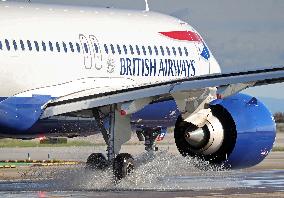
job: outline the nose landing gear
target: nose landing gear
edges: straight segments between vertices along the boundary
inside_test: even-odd
[[[158,147],[156,145],[156,141],[162,141],[166,134],[166,129],[164,129],[160,127],[151,128],[149,127],[145,127],[136,131],[137,136],[139,140],[140,141],[144,141],[145,149],[147,152],[154,151],[158,151]]]

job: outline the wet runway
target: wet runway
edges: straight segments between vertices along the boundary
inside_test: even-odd
[[[103,172],[92,172],[85,170],[83,166],[74,166],[46,168],[32,168],[22,177],[16,180],[6,180],[0,181],[0,197],[93,197],[163,197],[220,197],[284,197],[284,169],[278,167],[278,169],[268,168],[265,164],[252,169],[233,171],[225,170],[219,167],[210,167],[205,163],[206,170],[196,169],[196,165],[205,162],[200,162],[194,159],[186,159],[182,157],[162,151],[158,153],[155,157],[142,155],[138,156],[136,162],[138,166],[132,175],[118,183],[113,182],[111,170]],[[268,164],[276,160],[274,156],[284,159],[283,153],[272,153],[271,157],[264,163]]]
[[[275,197],[284,197],[284,170],[280,171],[265,171],[256,173],[238,172],[232,172],[225,177],[226,174],[221,176],[201,176],[197,175],[193,176],[175,177],[166,177],[161,180],[161,183],[165,182],[167,184],[162,188],[161,186],[157,188],[157,184],[153,184],[153,187],[144,189],[139,187],[135,189],[125,188],[118,185],[117,187],[110,185],[110,189],[98,189],[94,188],[86,189],[80,187],[68,186],[70,187],[63,186],[51,180],[41,181],[34,181],[30,180],[24,181],[8,181],[0,183],[0,197],[62,197],[142,197],[189,197],[212,196],[229,196],[231,197],[235,195],[250,196],[265,197],[275,195]],[[169,182],[175,185],[172,187],[168,186]],[[176,189],[177,185],[180,188]]]

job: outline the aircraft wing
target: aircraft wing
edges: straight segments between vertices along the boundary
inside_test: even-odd
[[[284,82],[284,65],[279,67],[269,68],[235,73],[217,74],[198,77],[189,78],[142,86],[100,93],[98,94],[92,94],[88,89],[88,96],[84,91],[74,94],[73,99],[71,94],[65,99],[62,97],[54,100],[47,104],[43,113],[41,119],[63,114],[87,109],[130,101],[150,97],[169,97],[173,93],[201,89],[209,87],[219,87],[237,84],[250,84],[254,86]]]

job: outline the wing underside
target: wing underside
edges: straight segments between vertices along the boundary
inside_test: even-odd
[[[171,94],[192,90],[196,90],[211,87],[215,87],[219,88],[224,86],[238,84],[250,84],[250,86],[256,86],[284,82],[284,66],[280,67],[276,67],[267,69],[260,69],[258,70],[235,73],[218,74],[198,77],[188,79],[184,79],[153,84],[138,87],[126,88],[114,91],[104,92],[97,94],[92,94],[89,89],[87,96],[85,91],[77,92],[73,98],[71,93],[66,100],[63,97],[56,99],[47,104],[43,113],[41,119],[67,113],[79,111],[108,105],[121,103],[150,97],[154,100],[160,100],[171,97]]]

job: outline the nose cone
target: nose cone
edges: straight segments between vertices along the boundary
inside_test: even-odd
[[[202,147],[203,144],[206,138],[205,135],[205,133],[202,128],[198,128],[197,130],[191,132],[187,132],[185,135],[185,138],[188,143],[192,146],[196,148],[198,148]]]

